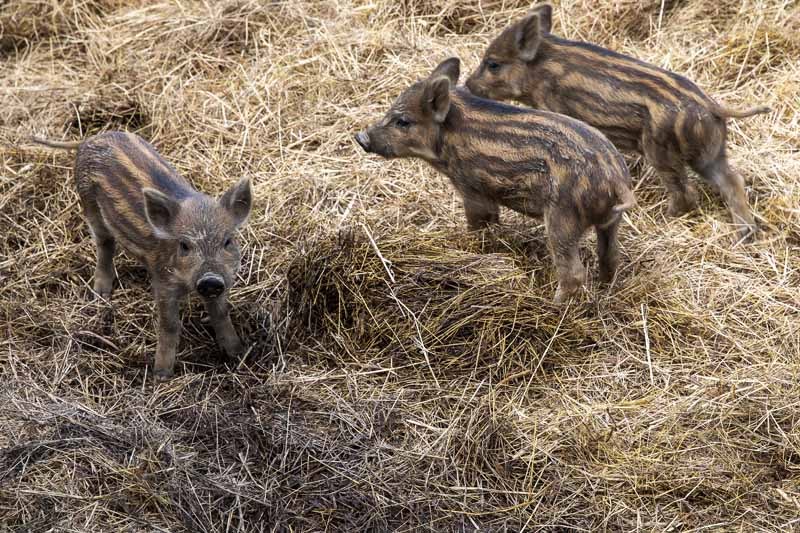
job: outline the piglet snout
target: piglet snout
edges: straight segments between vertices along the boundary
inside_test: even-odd
[[[217,297],[223,293],[226,287],[224,279],[219,275],[212,273],[206,273],[201,276],[196,285],[197,292],[204,298],[213,298]]]
[[[474,94],[477,94],[476,87],[473,77],[469,77],[465,83],[466,86],[469,91]]]
[[[365,151],[370,152],[370,140],[368,135],[364,130],[355,135],[355,140]]]

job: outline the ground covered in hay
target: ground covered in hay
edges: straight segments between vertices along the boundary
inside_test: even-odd
[[[520,0],[338,0],[282,1],[12,0],[0,6],[0,531],[343,531],[697,530],[784,531],[800,528],[800,17],[792,0],[564,0],[556,3],[555,29],[568,37],[595,41],[686,74],[731,107],[770,104],[774,113],[730,123],[730,156],[745,178],[762,233],[755,245],[736,245],[726,209],[705,185],[699,210],[679,219],[666,219],[666,197],[651,169],[631,156],[640,206],[627,216],[621,232],[622,270],[612,288],[592,284],[566,308],[553,307],[554,278],[541,223],[505,212],[503,225],[482,235],[466,233],[460,202],[446,180],[419,162],[364,157],[350,136],[378,116],[399,91],[450,54],[462,57],[464,71],[472,70],[489,38],[530,5]],[[69,155],[28,146],[30,133],[69,140],[120,127],[148,137],[197,187],[216,194],[245,174],[254,181],[256,208],[243,236],[246,246],[241,279],[233,294],[236,321],[251,349],[241,364],[221,359],[196,301],[186,309],[177,378],[154,386],[148,366],[156,345],[152,300],[144,270],[124,255],[117,260],[119,283],[111,308],[89,298],[95,251],[79,212]],[[591,281],[596,268],[589,237],[583,251]]]

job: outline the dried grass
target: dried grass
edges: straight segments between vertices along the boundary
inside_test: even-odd
[[[417,161],[386,162],[360,154],[350,134],[376,117],[402,88],[449,54],[458,54],[470,70],[493,33],[529,6],[520,0],[220,1],[17,0],[0,6],[0,144],[0,369],[0,531],[126,531],[697,530],[797,530],[800,513],[800,185],[800,69],[796,5],[788,0],[561,1],[554,22],[560,34],[606,44],[689,75],[730,106],[771,105],[776,113],[731,124],[730,146],[764,232],[755,245],[737,246],[723,205],[706,187],[700,210],[678,220],[665,218],[665,196],[650,168],[633,158],[640,207],[628,217],[622,231],[623,267],[613,288],[591,286],[566,309],[549,304],[555,283],[540,224],[506,212],[503,226],[482,236],[466,233],[459,201],[444,179]],[[117,263],[120,284],[110,310],[88,299],[94,251],[78,209],[69,156],[31,148],[23,142],[31,132],[72,139],[115,127],[145,134],[197,186],[214,194],[245,173],[254,180],[257,208],[244,236],[247,245],[241,281],[234,293],[235,319],[252,347],[244,362],[234,367],[220,359],[196,301],[186,310],[178,378],[154,388],[146,365],[155,347],[153,307],[144,270],[123,255]],[[588,268],[595,268],[591,242],[584,247]]]

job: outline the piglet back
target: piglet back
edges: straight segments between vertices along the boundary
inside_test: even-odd
[[[76,162],[75,174],[79,190],[94,199],[104,221],[128,249],[139,255],[145,254],[155,246],[153,231],[146,218],[142,189],[147,188],[155,189],[179,201],[198,193],[174,168],[160,156],[153,146],[137,135],[124,132],[108,132],[87,139],[79,147]]]

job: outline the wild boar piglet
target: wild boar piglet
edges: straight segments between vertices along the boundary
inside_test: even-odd
[[[469,228],[477,229],[499,221],[499,205],[527,215],[544,218],[550,249],[558,271],[558,286],[554,300],[562,303],[583,284],[583,269],[579,256],[579,241],[590,225],[596,229],[600,276],[604,282],[612,279],[618,264],[617,234],[621,213],[634,205],[629,173],[620,154],[601,133],[589,126],[566,116],[516,107],[477,97],[462,87],[456,87],[460,66],[458,58],[450,58],[441,63],[426,79],[413,84],[400,95],[380,121],[355,136],[363,150],[388,158],[419,157],[448,177],[462,197]]]
[[[242,352],[242,343],[233,326],[229,314],[228,291],[233,284],[240,264],[240,250],[236,231],[247,219],[251,209],[252,199],[249,179],[243,178],[217,199],[198,192],[140,136],[122,132],[106,132],[79,142],[57,142],[34,138],[34,142],[55,148],[77,150],[74,172],[82,209],[97,248],[97,261],[94,279],[94,291],[101,298],[110,299],[116,275],[113,260],[117,243],[148,268],[157,305],[159,331],[154,373],[157,379],[164,380],[173,375],[180,332],[180,303],[193,291],[202,297],[220,347],[232,357]]]
[[[728,109],[717,103],[689,80],[684,77],[638,60],[591,44],[559,38],[551,33],[552,7],[548,4],[539,4],[525,17],[503,30],[488,46],[479,65],[466,82],[467,87],[476,95],[497,100],[516,100],[535,108],[569,115],[598,128],[620,149],[637,150],[657,171],[670,197],[669,215],[678,215],[695,208],[696,192],[688,182],[686,168],[687,163],[720,193],[728,207],[741,238],[751,238],[757,229],[748,204],[743,179],[729,166],[725,148],[727,119],[745,117],[770,111],[764,106],[742,111]]]

